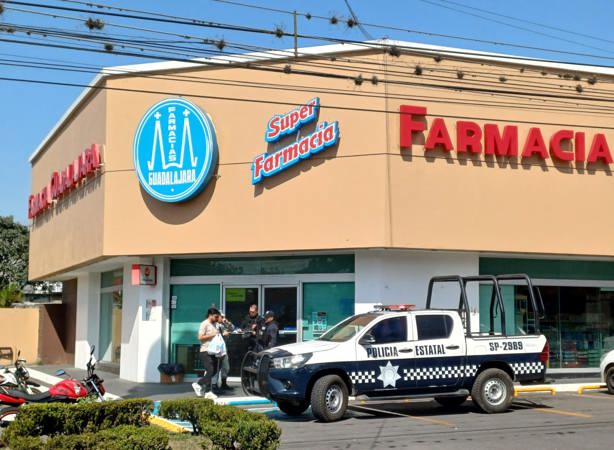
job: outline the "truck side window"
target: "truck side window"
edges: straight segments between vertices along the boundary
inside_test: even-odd
[[[406,317],[395,317],[393,318],[385,319],[374,326],[370,331],[371,335],[375,338],[377,344],[407,341],[407,321]]]
[[[417,331],[419,340],[440,339],[448,338],[451,334],[453,326],[453,321],[451,317],[447,315],[437,314],[439,315],[417,315],[416,318]]]

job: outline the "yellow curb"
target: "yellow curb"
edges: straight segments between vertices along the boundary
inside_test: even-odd
[[[186,433],[189,431],[184,428],[165,419],[157,416],[150,416],[149,421],[150,423],[166,430],[170,432],[177,433]]]
[[[517,397],[520,393],[535,392],[550,392],[551,395],[555,395],[557,392],[555,388],[551,387],[516,387],[518,388],[514,388],[514,397]]]
[[[583,394],[584,390],[596,390],[603,389],[607,387],[605,384],[601,384],[597,385],[585,385],[580,387],[577,391],[578,394],[581,395]]]

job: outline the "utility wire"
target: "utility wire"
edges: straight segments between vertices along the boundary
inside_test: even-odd
[[[272,50],[269,48],[250,46],[240,45],[229,43],[227,44],[234,48],[238,48],[247,50],[258,49],[263,49],[267,51]],[[188,35],[175,33],[168,33],[174,35],[183,37],[187,39],[196,39],[200,41],[202,40],[207,43],[216,42],[208,39],[196,38]],[[60,17],[66,18],[72,20],[76,20],[82,22],[83,20],[82,18],[78,18],[63,16],[54,15],[45,13],[39,13],[28,10],[25,12],[32,12],[38,14],[48,15],[55,18]],[[128,28],[139,29],[137,30],[152,32],[156,33],[156,30],[145,29],[137,27],[126,27]],[[313,65],[314,63],[297,62],[294,63],[303,65],[306,64]],[[121,25],[116,25],[112,24],[111,26],[117,26],[121,27]],[[191,56],[182,53],[181,55],[186,56]],[[389,67],[394,64],[388,63]],[[172,48],[181,48],[176,46]],[[290,51],[286,52],[290,55]],[[321,56],[320,59],[324,59]],[[285,52],[283,51],[277,51],[280,52]],[[183,49],[185,50],[185,46]]]
[[[126,88],[109,86],[100,84],[96,85],[91,85],[82,83],[8,77],[0,77],[0,80],[16,82],[71,87],[89,88],[95,91],[104,90],[123,92],[149,94],[181,96],[213,100],[279,105],[286,107],[291,106],[296,106],[294,102],[266,99],[209,95],[191,93],[176,91],[162,91],[147,89]],[[497,117],[489,117],[450,115],[436,113],[437,117],[456,119],[460,119],[502,122],[571,127],[577,127],[578,124],[555,122],[550,122],[527,120],[518,120],[504,119]],[[342,105],[326,104],[322,103],[320,107],[323,109],[338,110],[371,113],[381,113],[397,115],[401,113],[396,110],[347,106]],[[602,129],[614,130],[614,126],[593,124],[592,127]],[[614,99],[604,100],[609,103],[614,102]]]
[[[453,4],[468,9],[483,12],[492,15],[523,23],[526,23],[537,26],[568,34],[586,38],[598,41],[610,43],[614,44],[614,40],[610,40],[600,36],[595,36],[577,32],[562,28],[552,26],[532,21],[525,19],[503,14],[497,13],[489,10],[483,9],[473,6],[466,5],[450,0],[436,0],[443,3]]]
[[[302,86],[294,84],[281,85],[276,83],[257,83],[244,80],[235,82],[231,80],[199,77],[194,76],[144,75],[138,77],[163,80],[198,83],[211,85],[232,86],[242,88],[263,89],[327,94],[351,96],[359,96],[368,98],[416,101],[426,101],[438,103],[457,104],[485,107],[504,107],[508,109],[537,110],[567,112],[570,107],[553,106],[537,106],[533,104],[504,102],[492,100],[488,103],[471,101],[439,96],[426,96],[414,94],[409,95],[387,95],[383,93],[361,92],[349,89],[327,88],[315,88],[311,86]],[[7,67],[19,67],[41,69],[66,72],[77,72],[93,74],[98,74],[102,69],[98,67],[75,64],[64,64],[59,62],[43,63],[20,58],[19,60],[11,59],[0,59],[1,63]],[[595,114],[600,116],[605,112],[612,112],[613,108],[599,107],[590,107],[589,110],[586,104],[582,110],[577,102],[574,106],[574,113]],[[106,72],[110,75],[131,75],[130,71],[115,70]]]
[[[107,8],[96,11],[96,14],[150,21],[214,28],[235,31],[290,37],[294,37],[294,33],[288,33],[282,30],[271,30],[240,25],[226,24],[199,20],[139,10],[115,7],[103,4],[87,2],[89,8]],[[478,39],[414,30],[405,28],[382,26],[374,24],[363,23],[363,25],[376,27],[433,37],[442,37],[489,44],[534,50],[551,53],[587,57],[605,60],[614,60],[614,57],[552,49],[488,40]],[[306,39],[359,45],[384,48],[388,46],[387,44],[370,43],[354,40],[315,35],[300,34],[296,35],[302,39]],[[87,9],[37,4],[14,0],[3,0],[5,4],[10,4],[85,13],[93,13]],[[514,59],[526,59],[521,57],[506,55],[497,55],[501,58]],[[130,11],[131,14],[115,13],[108,10]],[[405,45],[399,45],[399,48],[404,49]],[[76,2],[74,0],[61,0],[66,1]]]
[[[582,43],[543,32],[538,31],[525,27],[508,23],[508,22],[487,17],[479,14],[466,11],[450,6],[438,3],[436,1],[426,0],[418,0],[424,3],[450,10],[491,22],[498,23],[505,26],[527,32],[542,36],[559,40],[565,42],[570,43],[595,50],[603,51],[611,54],[610,50]]]

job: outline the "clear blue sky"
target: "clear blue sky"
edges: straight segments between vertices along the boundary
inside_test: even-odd
[[[349,0],[360,22],[489,41],[494,41],[602,56],[603,58],[555,53],[377,28],[366,26],[366,31],[374,38],[387,38],[559,60],[614,66],[614,28],[611,24],[614,10],[614,2],[606,0],[587,0],[583,2],[567,0],[395,0]],[[29,156],[79,94],[82,88],[34,84],[0,80],[0,215],[12,215],[20,222],[27,223],[27,199],[31,189]],[[99,0],[102,4],[164,13],[204,20],[271,29],[280,26],[287,31],[292,31],[292,17],[284,14],[258,10],[205,0]],[[86,83],[92,81],[93,73],[61,72],[39,68],[7,66],[11,61],[38,58],[57,60],[100,67],[148,61],[140,58],[22,45],[0,41],[0,77]],[[322,35],[351,40],[366,40],[365,36],[357,27],[349,28],[343,22],[351,16],[344,0],[307,1],[237,0],[246,3],[339,18],[341,23],[333,25],[327,21],[299,17],[298,32],[307,35]],[[131,25],[265,47],[290,48],[293,44],[292,39],[222,30],[107,18],[108,23]],[[74,32],[88,32],[82,22],[39,16],[14,9],[43,10],[33,7],[4,3],[4,12],[0,17],[0,24],[63,29]],[[0,39],[25,40],[32,42],[49,42],[58,38],[45,37],[0,31]],[[33,3],[82,8],[86,6],[58,0],[29,0]],[[147,35],[142,32],[132,32],[106,26],[102,33]],[[98,15],[55,11],[60,14],[86,19]],[[466,7],[486,10],[522,20],[518,21]],[[301,40],[299,46],[318,45],[317,41]],[[554,28],[563,29],[577,34],[565,33]]]

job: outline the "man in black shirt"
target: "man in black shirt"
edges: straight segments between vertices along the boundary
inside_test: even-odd
[[[249,309],[248,315],[246,315],[242,323],[240,328],[243,330],[245,339],[248,339],[248,351],[257,351],[258,344],[257,335],[259,331],[264,324],[264,319],[258,313],[258,308],[256,304],[252,304]]]
[[[264,320],[264,324],[261,328],[263,333],[260,335],[259,344],[263,350],[272,348],[276,346],[278,340],[279,326],[275,319],[274,312],[269,310],[265,314]]]

